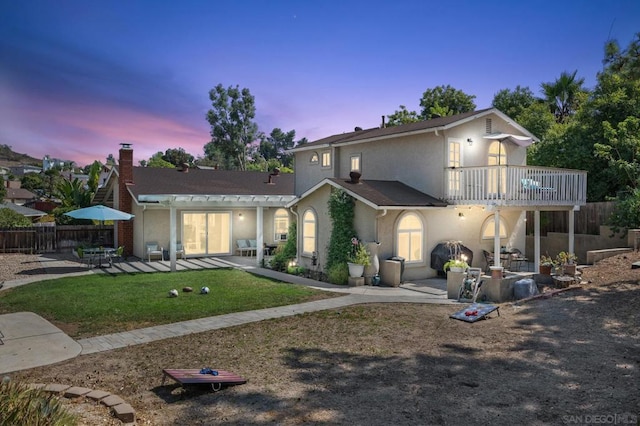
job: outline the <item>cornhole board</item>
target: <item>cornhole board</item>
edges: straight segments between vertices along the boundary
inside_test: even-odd
[[[497,311],[499,317],[499,308],[500,307],[488,304],[473,303],[465,308],[454,313],[450,315],[450,318],[456,319],[472,323],[482,318],[484,318],[493,311]]]
[[[205,374],[201,373],[199,369],[163,369],[163,376],[162,385],[164,385],[166,378],[169,377],[182,385],[210,384],[213,391],[219,391],[223,386],[238,385],[246,383],[246,379],[243,378],[234,373],[222,370],[216,370],[219,375]]]

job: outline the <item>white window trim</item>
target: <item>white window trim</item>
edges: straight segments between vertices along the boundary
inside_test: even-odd
[[[426,225],[424,219],[418,212],[412,211],[407,211],[398,216],[396,224],[394,231],[394,235],[395,245],[394,250],[395,254],[399,256],[399,249],[398,245],[399,241],[398,234],[399,236],[399,225],[403,218],[409,215],[415,215],[421,223],[421,230],[422,236],[420,244],[421,244],[421,252],[422,258],[418,260],[409,261],[407,258],[405,261],[405,265],[424,265],[426,262],[425,246],[426,236]]]
[[[332,156],[331,151],[322,151],[320,157],[320,161],[321,167],[326,168],[331,168],[332,166]],[[328,155],[328,164],[325,164],[325,155]]]
[[[304,212],[302,216],[302,225],[301,234],[302,238],[301,245],[301,249],[300,251],[302,256],[308,257],[312,256],[314,252],[317,252],[318,234],[318,216],[313,208],[307,208]],[[314,249],[310,252],[305,251],[305,238],[307,238],[305,231],[305,218],[308,213],[312,214],[314,219],[314,233],[313,237],[314,241]]]
[[[274,217],[273,224],[274,230],[273,234],[275,242],[282,242],[287,241],[288,237],[288,228],[290,224],[290,220],[288,212],[283,208],[279,208],[274,212]],[[278,232],[276,228],[276,219],[281,219],[286,217],[287,223],[287,229],[282,233]],[[286,214],[278,217],[278,212],[282,210]],[[281,238],[282,235],[285,238]]]
[[[487,237],[485,236],[485,232],[488,228],[492,230],[495,230],[494,216],[492,215],[486,218],[482,224],[480,236],[482,241],[494,240],[494,235]],[[509,231],[506,222],[502,216],[500,216],[500,229],[504,228],[505,235],[500,235],[500,239],[504,239],[508,238]]]
[[[362,172],[362,155],[360,154],[353,154],[351,155],[350,156],[350,171],[353,171]],[[353,160],[356,159],[357,159],[358,164],[358,168],[356,169],[353,168]]]

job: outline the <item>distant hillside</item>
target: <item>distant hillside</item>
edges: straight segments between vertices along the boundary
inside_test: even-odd
[[[32,157],[26,154],[17,153],[12,150],[10,146],[6,145],[0,144],[0,166],[8,167],[22,165],[27,165],[42,166],[42,160],[37,158]]]

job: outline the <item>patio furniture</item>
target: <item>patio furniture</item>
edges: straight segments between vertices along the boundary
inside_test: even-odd
[[[164,260],[163,251],[162,247],[159,246],[157,242],[151,242],[146,244],[146,251],[148,260],[150,263],[152,255],[153,256],[160,256],[161,260]]]
[[[491,266],[493,266],[494,261],[494,257],[493,254],[486,250],[483,250],[483,253],[485,261],[485,271],[489,271]]]
[[[163,369],[163,376],[162,385],[164,385],[166,378],[169,377],[173,379],[181,385],[190,384],[210,384],[213,391],[219,391],[224,386],[245,384],[247,380],[234,373],[222,370],[215,370],[208,368],[203,369]]]
[[[124,246],[119,246],[116,250],[111,253],[110,252],[111,263],[113,263],[113,260],[116,259],[120,262],[123,260],[124,256]]]
[[[520,271],[520,270],[522,263],[525,263],[528,267],[528,259],[519,249],[515,248],[511,250],[511,257],[510,261],[513,269],[511,270],[516,271]]]
[[[253,239],[239,239],[235,242],[237,242],[237,247],[236,251],[242,256],[246,253],[250,256],[254,256],[257,251],[257,240]]]
[[[185,251],[182,243],[181,242],[177,242],[176,245],[176,259],[179,255],[182,259],[185,259]]]

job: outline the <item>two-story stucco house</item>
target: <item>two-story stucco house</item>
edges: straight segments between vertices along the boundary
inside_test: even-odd
[[[537,139],[499,110],[493,108],[393,127],[368,129],[330,136],[292,149],[295,159],[295,199],[287,205],[298,219],[298,245],[299,263],[310,268],[313,260],[323,266],[331,231],[328,207],[329,193],[338,187],[355,198],[355,229],[362,240],[379,242],[378,255],[381,260],[394,256],[405,258],[404,279],[419,279],[434,276],[437,272],[430,266],[430,252],[442,241],[458,240],[473,252],[473,266],[484,266],[483,250],[498,253],[502,245],[517,248],[524,252],[526,211],[538,212],[534,215],[539,225],[539,210],[566,210],[572,229],[573,211],[586,203],[586,175],[585,171],[526,166],[526,148]],[[535,242],[535,260],[540,256],[539,235]],[[567,250],[573,251],[572,233]],[[499,266],[499,256],[494,263]]]

